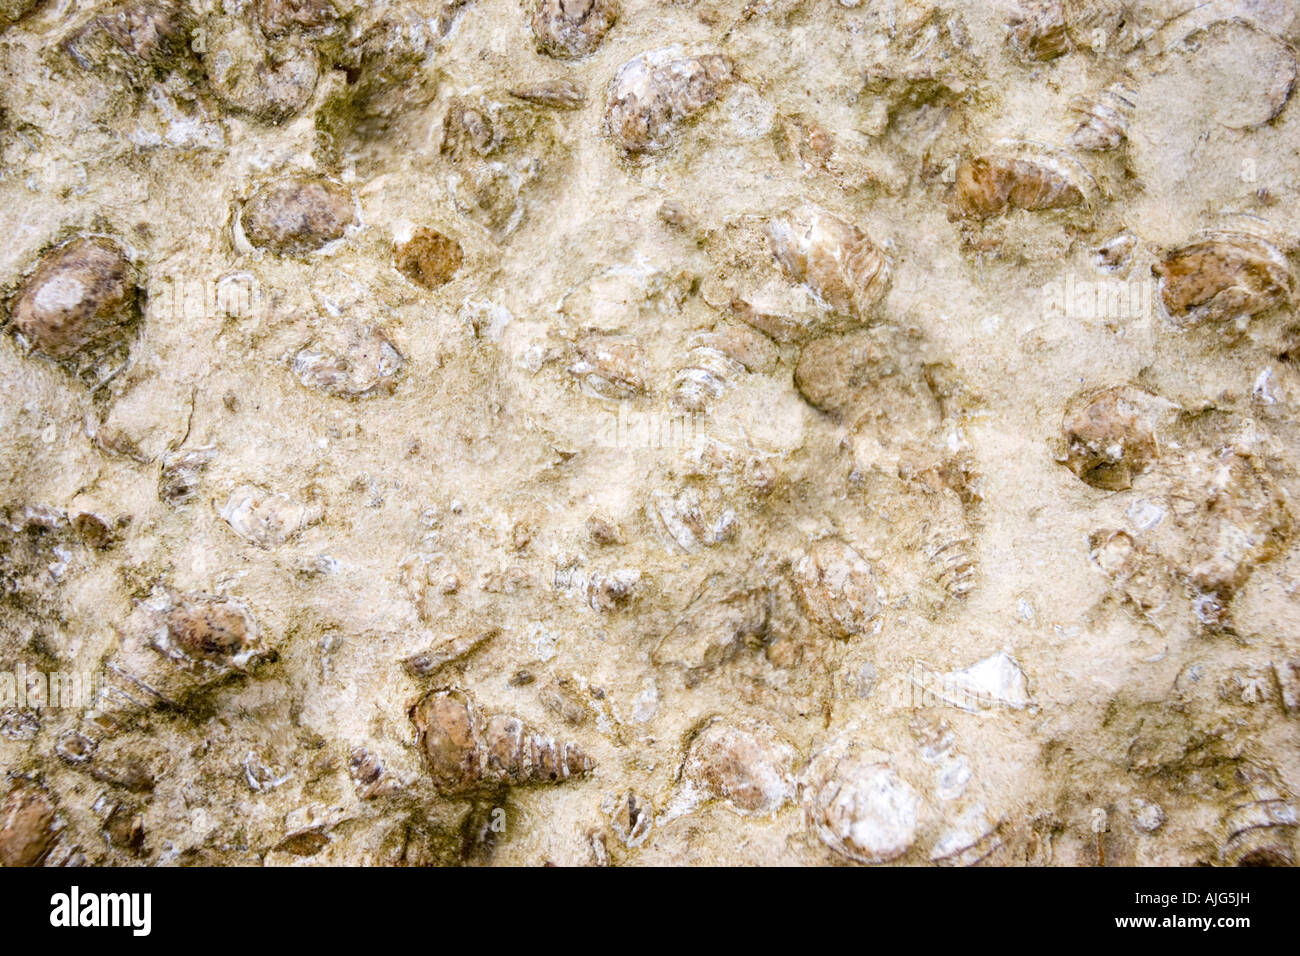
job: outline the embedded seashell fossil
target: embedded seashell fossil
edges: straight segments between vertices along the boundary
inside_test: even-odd
[[[457,210],[489,231],[499,240],[512,233],[523,219],[525,208],[522,192],[527,180],[525,173],[506,162],[475,162],[448,179],[448,191]]]
[[[155,634],[154,647],[171,657],[191,662],[202,662],[219,668],[243,669],[259,650],[257,629],[247,609],[234,599],[212,597],[207,595],[191,595],[176,602],[162,617],[163,627]]]
[[[1063,0],[1062,6],[1068,34],[1075,47],[1087,49],[1099,54],[1107,52],[1123,38],[1121,34],[1131,16],[1130,0]]]
[[[647,507],[648,516],[679,546],[686,552],[694,552],[703,547],[715,546],[731,539],[735,535],[737,518],[734,509],[728,506],[715,493],[702,496],[696,488],[686,487],[674,494],[661,490],[654,491]]]
[[[679,774],[691,803],[712,799],[721,800],[740,815],[770,815],[795,796],[795,788],[792,773],[795,754],[793,748],[779,737],[772,726],[760,722],[738,725],[729,723],[722,718],[713,718],[693,735]]]
[[[644,350],[635,338],[629,336],[591,335],[580,340],[576,345],[578,360],[567,371],[580,378],[587,392],[601,398],[624,399],[643,393],[646,387],[644,369],[646,359]]]
[[[1156,429],[1173,405],[1155,395],[1130,386],[1112,386],[1091,397],[1077,410],[1067,415],[1063,426],[1067,448],[1066,466],[1082,481],[1097,488],[1114,491],[1130,488],[1135,478],[1149,469],[1161,452]]]
[[[129,0],[114,6],[79,29],[65,44],[67,51],[85,69],[119,69],[138,81],[143,81],[151,70],[161,70],[178,63],[189,53],[190,26],[186,11],[182,4],[149,0]]]
[[[1089,536],[1090,558],[1102,572],[1109,576],[1116,591],[1144,615],[1151,615],[1163,609],[1175,592],[1175,582],[1173,572],[1159,556],[1146,551],[1127,532],[1102,528]]]
[[[1127,137],[1129,120],[1135,105],[1135,94],[1128,82],[1118,81],[1094,97],[1080,97],[1071,102],[1072,109],[1081,114],[1083,118],[1070,137],[1070,145],[1088,151],[1104,151],[1117,149]]]
[[[1280,692],[1283,708],[1289,712],[1300,712],[1300,657],[1273,661],[1273,670]]]
[[[396,387],[406,363],[405,359],[381,329],[374,328],[353,329],[337,350],[317,344],[299,351],[291,359],[291,369],[304,386],[341,398],[362,398],[391,394]]]
[[[817,207],[806,205],[784,219],[774,221],[769,225],[768,234],[773,255],[786,276],[792,281],[805,284],[838,315],[859,323],[868,321],[873,309],[887,290],[892,268],[890,257],[858,228]]]
[[[314,35],[337,29],[343,20],[332,0],[256,0],[256,13],[259,24],[266,35],[275,37],[294,31],[301,31]]]
[[[1182,569],[1189,584],[1196,590],[1195,610],[1204,624],[1215,626],[1222,622],[1229,601],[1245,582],[1254,568],[1282,553],[1294,530],[1287,491],[1266,460],[1236,452],[1210,455],[1200,466],[1186,469],[1187,484],[1174,492],[1181,498],[1197,502],[1195,510],[1183,518],[1188,534]]]
[[[295,175],[275,180],[259,188],[245,204],[240,214],[243,231],[251,244],[279,255],[293,255],[311,252],[343,236],[347,228],[355,223],[356,216],[350,192],[346,186],[318,177]]]
[[[595,572],[587,578],[585,590],[589,606],[594,610],[608,612],[628,603],[641,579],[641,572],[635,568],[619,568],[608,572]]]
[[[1294,277],[1286,257],[1267,240],[1238,233],[1220,233],[1170,252],[1151,269],[1159,278],[1159,297],[1169,318],[1179,326],[1190,327],[1209,321],[1245,320],[1289,300],[1294,290]]]
[[[1195,116],[1199,128],[1208,123],[1216,123],[1233,130],[1252,130],[1271,122],[1283,111],[1295,88],[1298,71],[1295,50],[1282,38],[1253,25],[1239,16],[1221,16],[1189,33],[1176,29],[1157,75],[1149,80],[1151,96],[1160,96],[1175,91],[1185,116]]]
[[[631,601],[642,576],[638,568],[618,568],[607,571],[596,571],[588,574],[576,567],[557,568],[554,577],[554,584],[557,590],[584,600],[594,611],[609,612],[624,606]]]
[[[987,819],[979,820],[981,813],[967,825],[959,825],[941,837],[930,852],[930,860],[942,866],[974,867],[986,861],[1005,845],[1000,826],[988,824]],[[983,822],[982,826],[971,826],[977,822]]]
[[[1295,835],[1300,827],[1300,813],[1294,801],[1271,781],[1271,776],[1260,769],[1247,767],[1238,771],[1237,777],[1244,780],[1244,788],[1233,797],[1233,803],[1223,816],[1224,839],[1220,849],[1220,861],[1234,866],[1295,866]]]
[[[609,136],[629,154],[640,154],[660,151],[671,145],[680,126],[719,97],[733,80],[732,63],[719,53],[687,57],[679,46],[673,46],[643,53],[624,63],[611,82],[605,118],[605,128]]]
[[[502,714],[482,714],[466,695],[456,690],[436,690],[427,695],[411,708],[410,718],[417,731],[417,743],[436,788],[446,795],[461,795],[508,786],[558,782],[591,773],[596,763],[577,745],[541,735],[515,717]]]
[[[615,798],[608,797],[602,801],[601,809],[609,816],[611,828],[622,843],[629,848],[634,848],[643,844],[648,838],[655,824],[655,814],[653,804],[633,791],[628,791]]]
[[[466,658],[472,653],[476,652],[500,633],[496,627],[466,634],[456,633],[445,636],[423,651],[408,657],[403,661],[404,668],[413,677],[426,678],[434,676],[448,664]]]
[[[1056,58],[1068,51],[1070,45],[1063,0],[1021,0],[1021,4],[1009,22],[1009,39],[1017,51],[1026,59],[1032,61],[1044,61]]]
[[[267,124],[278,124],[301,112],[311,99],[320,75],[319,57],[310,46],[295,38],[268,41],[248,22],[239,18],[217,18],[205,28],[203,62],[209,86],[222,104],[232,111],[249,116]]]
[[[978,569],[978,561],[975,551],[975,544],[969,536],[962,536],[942,538],[928,545],[925,553],[935,580],[948,596],[958,599],[966,597],[975,586]]]
[[[793,577],[802,606],[810,618],[837,637],[848,638],[865,633],[883,609],[883,593],[874,567],[847,543],[835,538],[823,538],[812,543],[806,552],[793,565]]]
[[[71,361],[123,337],[137,316],[137,286],[132,266],[120,244],[103,237],[76,238],[45,253],[34,271],[24,280],[10,306],[12,327],[38,352],[60,361]]]
[[[569,59],[586,56],[594,52],[619,15],[618,0],[538,0],[531,23],[538,47],[543,52],[556,58]]]
[[[888,764],[888,755],[866,749],[850,734],[844,734],[813,757],[800,783],[800,793],[808,825],[825,845],[850,860],[870,864],[888,862],[905,854],[916,841],[921,798]]]
[[[506,140],[507,126],[503,118],[501,104],[484,99],[472,100],[458,98],[450,103],[444,119],[444,132],[441,151],[461,161],[465,161],[475,157],[486,157],[497,151]]]
[[[164,459],[160,473],[158,494],[161,500],[173,505],[180,505],[190,501],[196,496],[200,476],[216,455],[215,448],[209,446],[190,450],[170,453]]]
[[[284,493],[273,493],[253,485],[245,484],[235,488],[217,512],[239,537],[261,548],[270,548],[283,544],[303,529],[322,519],[323,507],[317,502],[302,503],[294,500]]]
[[[568,79],[549,80],[511,89],[510,94],[519,99],[535,105],[564,110],[575,110],[581,108],[586,100],[586,90],[581,84]]]
[[[9,791],[0,810],[0,864],[7,867],[29,867],[38,865],[51,853],[61,827],[56,815],[54,800],[46,790],[33,782],[20,780]]]
[[[775,360],[775,351],[770,340],[743,326],[731,325],[692,336],[689,342],[688,364],[676,373],[671,401],[674,406],[687,412],[702,412],[728,389],[740,375],[769,367]]]
[[[429,228],[419,228],[407,240],[394,244],[394,263],[397,270],[410,281],[426,289],[437,289],[453,279],[464,263],[464,254],[461,244],[455,239]]]
[[[1053,151],[1033,144],[1003,141],[991,152],[966,159],[958,166],[955,176],[955,186],[949,218],[989,219],[1014,209],[1034,211],[1066,208],[1085,204],[1091,191],[1091,176],[1077,163]]]
[[[161,590],[139,605],[130,630],[106,665],[107,683],[96,706],[103,713],[136,713],[158,706],[183,706],[193,695],[203,692],[232,675],[247,672],[267,657],[258,626],[248,608],[237,599],[199,593],[185,595]]]
[[[1134,254],[1138,245],[1138,238],[1131,232],[1123,232],[1106,241],[1094,250],[1092,260],[1095,267],[1104,273],[1122,276],[1127,274],[1131,266]]]

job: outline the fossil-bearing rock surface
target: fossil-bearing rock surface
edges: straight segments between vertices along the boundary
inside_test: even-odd
[[[1299,7],[1291,0],[377,0],[79,0],[4,4],[0,49],[0,862],[6,865],[1295,864],[1300,792],[1300,226]]]

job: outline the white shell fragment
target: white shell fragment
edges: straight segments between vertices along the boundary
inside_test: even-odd
[[[261,548],[271,548],[284,544],[305,528],[320,521],[323,516],[323,508],[318,502],[306,503],[295,500],[283,492],[271,492],[254,485],[245,484],[236,487],[217,511],[236,535]]]
[[[1025,709],[1031,704],[1025,676],[1017,662],[1003,650],[961,670],[939,674],[921,663],[914,669],[911,680],[928,694],[947,704],[972,713],[987,711],[1000,707],[1015,710]]]
[[[890,768],[886,755],[866,750],[847,735],[839,738],[814,758],[804,775],[801,785],[802,802],[810,828],[824,844],[850,860],[863,863],[881,863],[896,859],[906,853],[916,841],[921,800],[916,791]]]

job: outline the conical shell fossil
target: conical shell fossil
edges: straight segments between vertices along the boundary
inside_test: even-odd
[[[1072,102],[1072,108],[1083,117],[1069,139],[1072,146],[1088,151],[1103,151],[1116,149],[1123,143],[1127,135],[1130,117],[1135,106],[1135,94],[1130,84],[1124,81],[1118,81],[1094,97],[1080,97]]]
[[[691,336],[687,365],[677,371],[671,401],[674,406],[687,412],[702,412],[729,389],[742,374],[762,369],[774,362],[774,350],[769,340],[742,325],[732,325]]]
[[[417,731],[417,743],[436,788],[447,795],[459,795],[506,786],[551,783],[587,775],[595,768],[595,763],[578,745],[543,736],[515,717],[502,714],[482,714],[464,693],[452,690],[436,690],[423,698],[410,710],[410,718]]]
[[[868,321],[875,306],[887,291],[892,265],[889,255],[857,227],[817,207],[805,205],[785,219],[774,220],[769,226],[768,234],[773,256],[790,281],[807,284],[836,314],[860,323]]]
[[[1236,866],[1295,866],[1295,836],[1300,826],[1300,811],[1292,800],[1272,782],[1271,775],[1258,768],[1247,767],[1240,770],[1237,775],[1246,785],[1235,795],[1223,818],[1225,835],[1220,851],[1220,862]]]
[[[1091,191],[1091,176],[1080,165],[1057,152],[1034,144],[1002,141],[991,151],[965,160],[957,168],[951,218],[988,219],[1015,209],[1033,211],[1068,208],[1085,204]]]

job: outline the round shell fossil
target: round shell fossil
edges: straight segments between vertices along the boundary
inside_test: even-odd
[[[773,256],[790,281],[805,284],[837,314],[857,322],[865,322],[887,290],[892,264],[889,256],[860,229],[817,207],[806,205],[786,218],[773,221],[767,230]]]
[[[436,788],[444,794],[458,795],[505,786],[556,782],[587,775],[596,767],[594,761],[577,745],[541,735],[520,720],[507,714],[482,714],[464,693],[452,690],[437,690],[425,696],[410,710],[410,718],[417,731],[417,743]]]
[[[734,79],[730,60],[718,53],[686,57],[680,47],[675,46],[647,52],[634,57],[621,67],[611,82],[605,116],[605,128],[609,136],[629,154],[660,152],[671,145],[678,127],[718,98]]]
[[[271,124],[278,124],[301,112],[311,99],[320,75],[319,57],[311,47],[296,39],[268,41],[249,23],[232,18],[219,21],[205,31],[203,59],[210,89],[228,110]]]
[[[851,733],[837,739],[812,759],[801,781],[800,792],[808,824],[817,837],[832,850],[853,861],[872,864],[894,860],[906,853],[916,841],[921,800],[917,792],[894,772],[884,754],[867,750],[855,741]]]
[[[1087,204],[1092,188],[1090,174],[1078,163],[1050,149],[1037,144],[1002,141],[989,152],[966,159],[957,167],[951,218],[989,219],[1015,209],[1033,211],[1060,209]]]
[[[461,244],[455,239],[430,228],[419,228],[405,241],[397,242],[394,247],[394,263],[397,270],[412,283],[429,290],[437,289],[454,278],[463,265],[464,253]]]
[[[11,304],[10,311],[13,327],[36,351],[60,361],[70,360],[104,342],[124,334],[137,315],[137,287],[131,263],[120,245],[111,239],[99,237],[76,238],[46,253],[30,276],[25,279]]]
[[[133,714],[158,706],[178,707],[235,674],[248,672],[267,657],[258,625],[246,605],[231,597],[199,593],[180,594],[162,589],[138,606],[130,631],[106,664],[106,686],[96,705],[100,713]]]
[[[840,638],[848,638],[864,633],[883,608],[883,595],[874,567],[851,546],[836,538],[824,538],[814,542],[793,565],[793,576],[801,603],[808,616]]]
[[[381,329],[374,328],[353,329],[336,348],[326,344],[314,344],[297,352],[291,361],[291,369],[304,386],[339,398],[364,398],[390,394],[396,387],[406,364],[406,360]]]
[[[244,206],[240,214],[243,232],[252,245],[280,255],[302,254],[313,251],[343,236],[347,228],[357,221],[351,193],[346,186],[318,177],[299,175],[274,180],[257,190]]]
[[[1093,396],[1077,410],[1067,416],[1063,425],[1067,449],[1066,465],[1081,481],[1098,488],[1114,491],[1129,488],[1135,478],[1148,470],[1158,457],[1160,448],[1156,430],[1162,418],[1171,407],[1170,403],[1152,394],[1130,386],[1113,386]]]
[[[538,0],[531,23],[540,51],[557,58],[568,59],[584,57],[594,52],[619,15],[618,0]]]
[[[779,739],[774,729],[767,724],[735,725],[718,718],[707,723],[691,740],[679,776],[701,797],[721,800],[741,815],[763,815],[772,813],[795,796],[792,772],[794,752],[790,745]]]
[[[1168,317],[1179,326],[1188,327],[1211,321],[1244,320],[1289,300],[1294,290],[1294,276],[1285,255],[1267,240],[1240,233],[1216,233],[1191,244],[1172,250],[1151,268],[1159,279],[1159,298]]]
[[[39,865],[52,849],[60,828],[56,818],[56,809],[51,797],[43,788],[29,781],[19,781],[8,793],[0,810],[0,864],[9,867],[27,867]]]
[[[271,548],[283,544],[305,528],[321,520],[323,509],[320,504],[299,502],[282,492],[273,493],[253,485],[245,484],[234,488],[224,503],[216,510],[235,534],[260,548]]]

